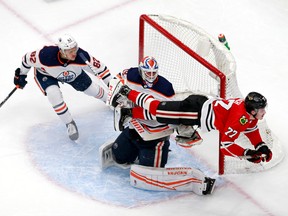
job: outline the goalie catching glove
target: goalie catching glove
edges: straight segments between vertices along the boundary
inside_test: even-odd
[[[131,89],[127,86],[123,85],[123,84],[120,79],[115,78],[113,79],[111,79],[109,83],[109,90],[107,99],[106,104],[114,108],[119,105],[124,106],[128,106],[130,105],[128,100],[126,96],[127,96],[126,93],[128,94]]]
[[[18,68],[15,70],[14,83],[15,84],[17,88],[23,89],[27,83],[26,79],[27,75],[20,75],[21,70],[19,69],[21,68]]]

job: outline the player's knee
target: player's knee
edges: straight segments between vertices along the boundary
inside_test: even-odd
[[[106,92],[99,86],[94,83],[90,83],[92,84],[85,90],[83,92],[87,95],[95,97],[99,99],[103,99],[103,101],[105,101],[107,96]]]
[[[134,151],[130,148],[128,146],[122,145],[120,144],[119,146],[118,142],[114,142],[112,146],[112,151],[115,158],[115,161],[120,164],[128,163],[132,163],[136,160],[137,156],[136,152]]]
[[[45,89],[48,99],[52,105],[58,104],[62,102],[63,100],[62,94],[59,87],[56,85],[52,85],[48,87],[47,87],[46,91]]]
[[[112,151],[115,158],[116,162],[121,164],[126,163],[133,163],[136,159],[138,155],[138,151],[136,147],[133,144],[130,138],[129,128],[125,128],[123,132],[119,135],[115,141],[112,146]]]

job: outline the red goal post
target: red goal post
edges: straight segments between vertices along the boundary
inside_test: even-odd
[[[236,77],[236,63],[232,54],[223,44],[199,27],[191,23],[171,16],[163,15],[141,15],[139,26],[139,61],[145,56],[151,55],[156,58],[160,66],[159,73],[172,82],[178,98],[183,99],[190,94],[197,93],[218,97],[227,98],[243,97],[239,89]],[[219,148],[219,174],[256,172],[270,168],[276,165],[283,159],[285,154],[279,142],[268,127],[264,120],[259,123],[260,132],[264,140],[273,151],[273,159],[268,163],[264,163],[260,165],[251,163],[246,160],[223,155]],[[245,148],[251,147],[248,140],[244,135],[240,135],[236,142]]]

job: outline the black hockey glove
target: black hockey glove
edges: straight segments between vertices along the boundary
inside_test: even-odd
[[[272,153],[270,149],[268,147],[264,142],[259,143],[256,147],[256,151],[260,154],[262,155],[262,159],[263,163],[264,161],[269,162],[272,158]],[[266,156],[263,157],[263,155],[264,155]]]
[[[27,75],[20,75],[20,68],[18,68],[15,70],[14,83],[15,84],[17,88],[23,89],[27,83],[26,79]]]
[[[256,163],[260,163],[262,159],[261,156],[263,154],[255,150],[247,149],[244,151],[244,156],[248,156],[246,158],[249,162]]]

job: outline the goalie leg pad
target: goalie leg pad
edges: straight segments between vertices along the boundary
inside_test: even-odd
[[[161,168],[148,167],[137,165],[132,165],[130,172],[130,184],[134,187],[142,189],[158,191],[190,191],[195,193],[199,195],[204,195],[213,193],[214,187],[215,179],[208,178],[199,170],[194,168],[188,167]]]
[[[114,141],[110,140],[104,143],[104,144],[100,146],[99,151],[99,157],[100,167],[101,169],[105,169],[111,166],[115,165],[116,162],[115,161],[112,150],[112,147],[114,143]]]
[[[144,141],[149,141],[158,139],[166,137],[171,135],[172,133],[173,135],[174,130],[173,126],[168,126],[164,125],[162,131],[159,127],[159,129],[160,130],[151,132],[151,130],[149,131],[147,126],[145,127],[136,119],[133,118],[130,122],[131,125],[139,135]]]

